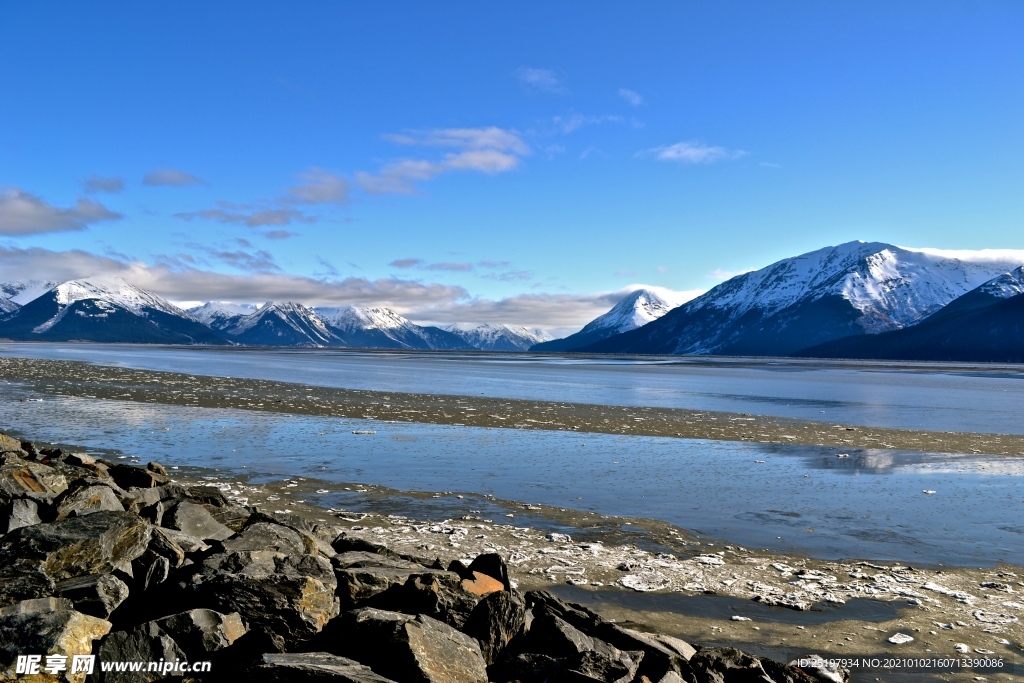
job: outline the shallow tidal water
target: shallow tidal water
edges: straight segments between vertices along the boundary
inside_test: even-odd
[[[333,505],[346,497],[341,486],[356,483],[385,486],[402,491],[461,492],[626,517],[658,519],[704,536],[754,548],[826,558],[858,558],[928,564],[988,566],[1001,561],[1024,566],[1024,459],[998,456],[968,456],[880,450],[848,451],[845,458],[826,448],[615,435],[477,428],[336,418],[35,395],[13,383],[0,385],[0,429],[14,429],[32,439],[59,441],[106,454],[110,448],[131,457],[220,470],[225,474],[269,479],[305,476],[328,482],[320,504]]]
[[[402,392],[468,395],[614,405],[643,406],[734,412],[903,429],[1023,434],[1024,366],[877,363],[803,360],[658,357],[633,359],[530,354],[364,352],[315,349],[282,349],[166,347],[135,345],[6,343],[0,345],[1,355],[48,359],[79,360],[123,367],[284,381],[323,386]]]

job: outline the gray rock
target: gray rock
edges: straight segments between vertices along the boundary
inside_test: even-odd
[[[150,541],[146,551],[167,558],[171,567],[176,568],[181,567],[185,559],[185,551],[176,541],[172,536],[172,531],[158,527],[153,527]],[[205,547],[209,547],[196,539],[191,539]]]
[[[267,550],[294,555],[304,555],[304,545],[302,539],[295,530],[277,524],[260,522],[245,527],[241,532],[223,543],[225,551],[232,552]]]
[[[28,600],[0,610],[0,680],[17,680],[21,677],[14,673],[17,655],[34,653],[65,655],[69,662],[74,655],[87,655],[93,652],[93,641],[105,636],[111,628],[110,622],[70,609],[69,601],[56,598],[47,598],[39,600]],[[67,680],[79,683],[84,682],[85,674],[75,674],[58,680]]]
[[[485,683],[487,679],[486,666],[478,644],[474,639],[441,622],[424,615],[414,616],[368,608],[346,613],[342,619],[344,632],[347,636],[339,644],[380,674],[398,681],[424,683]]]
[[[186,555],[207,550],[210,546],[200,539],[180,530],[161,527],[160,532],[178,546]],[[153,533],[157,533],[155,529]]]
[[[145,551],[150,539],[151,529],[148,523],[126,512],[102,511],[85,516],[65,519],[20,528],[4,537],[0,543],[0,583],[10,575],[5,570],[17,560],[31,560],[40,562],[42,571],[55,581],[93,574],[108,573],[117,568],[125,568]]]
[[[0,433],[0,454],[5,453],[11,453],[23,457],[28,456],[28,452],[23,449],[21,441],[6,434]]]
[[[471,612],[462,630],[479,641],[485,662],[489,665],[495,662],[511,640],[523,630],[525,618],[525,606],[523,600],[518,595],[505,591],[498,591],[485,596]]]
[[[112,632],[99,645],[97,660],[102,661],[120,661],[167,662],[186,661],[185,655],[172,638],[155,622],[147,622],[129,630]],[[143,671],[139,672],[106,672],[103,676],[104,683],[147,683],[166,679],[167,674],[159,672]]]
[[[226,540],[234,534],[232,530],[215,520],[205,508],[197,504],[183,501],[171,508],[164,516],[164,526],[182,531],[194,537],[205,541],[212,540]]]
[[[143,488],[156,487],[168,483],[168,477],[142,467],[118,463],[107,468],[109,473],[119,487],[126,489],[134,487]]]
[[[22,527],[42,523],[39,513],[39,507],[36,501],[26,498],[15,498],[0,504],[0,536]]]
[[[251,679],[253,683],[289,683],[293,681],[308,683],[396,683],[392,679],[386,678],[375,673],[368,667],[353,660],[323,652],[281,654],[273,653],[263,655],[262,663],[253,670]]]
[[[124,508],[111,488],[104,485],[93,485],[79,488],[59,498],[57,502],[57,517],[79,516],[105,510],[123,512]]]
[[[228,504],[220,507],[207,507],[214,519],[236,532],[242,531],[250,517],[250,513],[248,509],[241,506]]]
[[[400,558],[393,558],[375,553],[364,551],[347,551],[333,556],[331,560],[332,564],[339,569],[348,569],[353,568],[357,569],[374,567],[379,568],[414,569],[424,569],[423,565]]]
[[[7,459],[7,463],[0,466],[0,495],[7,497],[16,497],[24,493],[61,493],[68,487],[67,478],[56,469],[47,465],[34,462],[28,462],[16,457]]]
[[[209,609],[194,609],[162,618],[156,621],[162,630],[173,638],[191,661],[202,661],[209,660],[211,654],[228,647],[248,631],[238,613],[225,614]]]
[[[279,635],[288,643],[301,642],[320,632],[325,624],[339,613],[339,605],[335,593],[337,583],[329,561],[316,555],[288,555],[268,550],[216,553],[206,559],[184,590],[197,595],[201,604],[208,605],[223,612],[239,612],[251,628],[264,630]]]
[[[161,584],[166,581],[170,574],[170,561],[165,557],[156,555],[148,565],[142,575],[141,587],[145,592]]]
[[[418,577],[425,581],[429,581],[436,575],[441,575],[446,582],[456,585],[462,580],[457,574],[440,570],[423,568],[361,567],[363,568],[342,569],[336,570],[338,593],[343,605],[348,607],[360,605],[371,598],[393,587],[403,585],[412,578]]]
[[[697,673],[700,680],[707,680],[716,683],[746,683],[750,681],[762,681],[774,683],[818,683],[815,679],[798,669],[781,664],[768,659],[751,655],[732,648],[701,648],[690,660],[690,664]]]
[[[644,652],[644,657],[637,675],[647,676],[651,681],[659,681],[672,672],[686,681],[694,681],[695,677],[688,661],[697,651],[686,642],[673,637],[644,633],[626,628],[615,624],[607,623],[601,625],[595,632],[601,639],[621,650]]]
[[[77,611],[104,619],[108,619],[112,612],[129,596],[129,588],[124,582],[111,574],[97,574],[67,579],[56,583],[55,588],[56,594],[71,601]]]

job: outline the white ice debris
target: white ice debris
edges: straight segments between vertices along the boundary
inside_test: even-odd
[[[909,643],[914,641],[913,637],[907,634],[900,632],[895,633],[895,634],[888,638],[888,642],[899,645]]]

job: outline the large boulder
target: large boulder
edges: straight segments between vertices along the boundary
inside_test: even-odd
[[[73,491],[68,491],[57,499],[57,515],[59,519],[70,516],[80,516],[100,511],[114,511],[123,512],[124,508],[113,489],[105,485],[92,485],[78,488]]]
[[[15,498],[0,502],[0,536],[22,527],[42,523],[39,511],[39,505],[36,501],[29,498]]]
[[[186,656],[171,636],[166,633],[156,622],[146,622],[129,630],[110,633],[99,646],[98,660],[105,662],[117,661],[142,662],[165,662],[170,663],[187,661]],[[168,676],[166,671],[112,671],[104,673],[102,679],[104,683],[147,683],[163,680]]]
[[[485,661],[489,665],[495,662],[511,640],[523,630],[525,619],[525,607],[522,598],[516,594],[506,591],[497,591],[486,596],[479,602],[470,614],[462,630],[467,634],[477,639],[480,644]]]
[[[26,493],[46,493],[57,494],[61,493],[67,488],[68,484],[66,477],[55,468],[39,463],[26,461],[17,457],[5,456],[3,462],[0,466],[0,497],[16,497]]]
[[[301,642],[320,632],[325,624],[339,613],[339,604],[335,594],[337,583],[329,561],[317,555],[291,555],[269,550],[247,550],[210,555],[204,560],[198,570],[184,587],[185,591],[195,596],[199,603],[226,612],[239,612],[250,628],[263,630],[276,634],[289,643]]]
[[[209,660],[212,654],[228,647],[246,633],[247,629],[238,613],[225,614],[209,609],[193,609],[156,620],[156,624],[166,633],[172,637],[191,662]]]
[[[200,505],[186,501],[181,501],[163,515],[163,526],[181,531],[191,536],[205,541],[214,540],[225,540],[231,537],[234,533],[231,529],[217,521],[206,508]]]
[[[732,648],[700,648],[690,660],[690,664],[698,676],[699,680],[705,680],[715,683],[743,683],[763,681],[767,683],[817,683],[817,679],[798,669],[766,658],[754,656]]]
[[[294,682],[309,683],[396,683],[392,679],[386,678],[377,674],[370,668],[351,659],[322,652],[310,652],[308,653],[269,653],[263,655],[261,664],[253,669],[249,680],[253,683],[290,683]]]
[[[0,542],[0,605],[53,594],[56,582],[83,576],[109,573],[115,570],[130,572],[131,562],[145,552],[151,533],[150,524],[126,512],[100,511],[89,515],[22,527],[6,535]]]
[[[128,597],[129,588],[123,581],[112,574],[96,574],[68,579],[56,583],[55,588],[56,594],[71,601],[77,611],[104,619],[108,619],[113,611]]]
[[[44,598],[23,601],[0,609],[0,680],[60,681],[74,683],[83,683],[87,674],[83,671],[72,673],[74,657],[89,656],[93,651],[93,641],[105,636],[111,629],[110,622],[75,611],[68,600],[57,598]],[[42,655],[41,668],[47,664],[46,655],[57,655],[65,657],[65,671],[41,672],[37,677],[22,678],[15,673],[18,655]]]
[[[476,640],[433,618],[423,615],[415,616],[370,608],[365,608],[346,613],[341,619],[343,637],[336,641],[342,655],[356,656],[380,675],[405,683],[485,683],[487,679],[486,665]]]

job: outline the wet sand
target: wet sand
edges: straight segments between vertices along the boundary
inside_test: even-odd
[[[322,387],[282,382],[149,371],[94,365],[83,362],[27,359],[4,357],[0,359],[0,378],[21,383],[37,391],[56,395],[201,407],[230,408],[281,413],[482,427],[565,431],[818,446],[836,448],[892,449],[912,451],[1024,456],[1024,436],[876,428],[736,413],[487,398],[489,397],[387,392]]]

